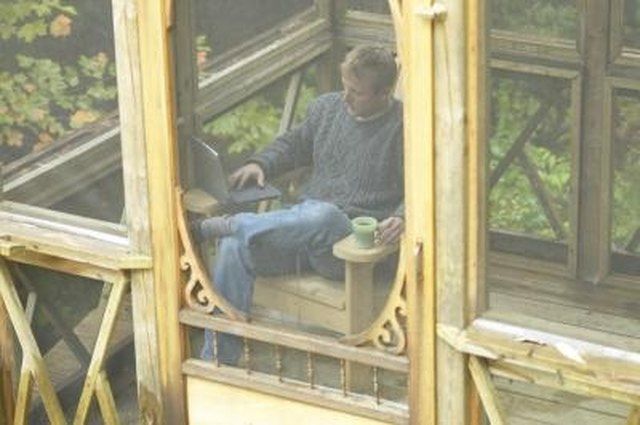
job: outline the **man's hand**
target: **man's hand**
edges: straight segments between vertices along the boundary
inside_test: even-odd
[[[381,243],[386,244],[392,244],[397,242],[404,231],[404,219],[396,216],[392,216],[380,222],[378,226],[379,239]]]
[[[256,163],[248,163],[240,168],[230,175],[228,180],[230,185],[234,188],[237,189],[243,188],[248,182],[255,182],[258,186],[262,188],[264,187],[265,177],[263,169]]]

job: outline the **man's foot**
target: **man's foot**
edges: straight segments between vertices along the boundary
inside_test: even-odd
[[[214,238],[218,238],[231,235],[234,232],[232,218],[231,216],[218,216],[205,219],[199,222],[198,229],[200,235],[206,240]]]

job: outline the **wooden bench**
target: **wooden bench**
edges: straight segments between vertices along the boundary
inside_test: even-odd
[[[333,245],[333,255],[345,261],[345,280],[341,282],[333,281],[311,273],[270,277],[258,277],[255,284],[254,295],[254,305],[282,314],[289,319],[302,325],[315,326],[345,334],[353,334],[366,328],[374,318],[374,266],[398,250],[398,245],[381,245],[367,250],[356,247],[352,234]],[[211,217],[220,211],[219,205],[213,198],[201,190],[195,189],[187,192],[184,197],[185,210]]]

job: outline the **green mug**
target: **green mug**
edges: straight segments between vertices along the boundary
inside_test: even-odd
[[[352,219],[352,228],[356,244],[360,248],[367,249],[375,246],[375,234],[378,223],[377,219],[373,217],[363,216]]]

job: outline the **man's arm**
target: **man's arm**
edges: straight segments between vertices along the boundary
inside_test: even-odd
[[[250,157],[245,164],[230,175],[228,181],[233,188],[243,188],[247,183],[254,182],[260,187],[264,187],[265,180],[302,166],[310,165],[312,161],[313,143],[313,137],[319,121],[319,113],[316,100],[309,107],[304,121],[299,125],[277,137],[272,143]]]
[[[314,137],[321,119],[321,113],[318,100],[316,100],[309,106],[306,117],[302,123],[279,136],[269,145],[259,152],[249,158],[248,163],[254,163],[259,165],[263,173],[265,178],[272,178],[302,166],[312,165],[313,145]]]

